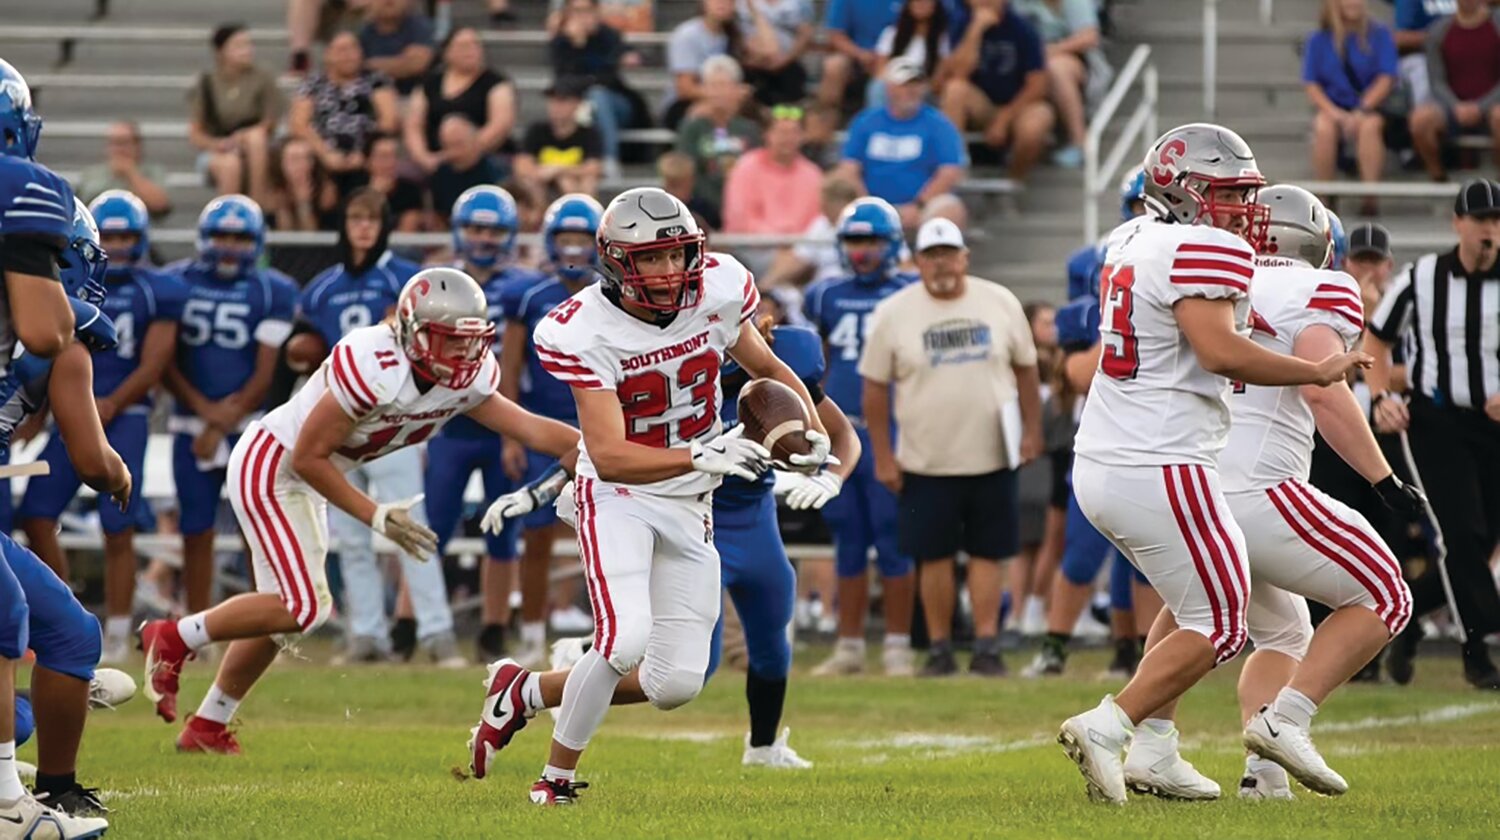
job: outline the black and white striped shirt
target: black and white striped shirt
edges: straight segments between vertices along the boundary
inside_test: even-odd
[[[1370,318],[1371,333],[1391,345],[1400,343],[1410,330],[1409,378],[1415,390],[1441,404],[1481,410],[1489,397],[1500,393],[1500,263],[1472,275],[1466,275],[1455,249],[1444,253],[1424,255],[1397,276]]]

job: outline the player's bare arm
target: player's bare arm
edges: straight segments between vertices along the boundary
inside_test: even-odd
[[[150,325],[141,345],[139,366],[109,395],[98,400],[98,411],[101,422],[106,426],[121,409],[135,404],[160,382],[171,364],[176,345],[178,326],[175,321],[159,320]]]
[[[1311,385],[1326,386],[1342,381],[1351,370],[1370,366],[1370,356],[1360,351],[1336,353],[1316,363],[1292,356],[1283,355],[1262,347],[1234,329],[1234,301],[1191,297],[1179,300],[1173,307],[1175,317],[1204,370],[1230,379],[1263,386]]]
[[[56,264],[59,248],[37,238],[14,234],[4,242],[4,280],[18,339],[33,354],[46,358],[57,356],[73,339],[75,320],[66,292],[58,281]]]
[[[816,416],[821,425],[826,429],[831,440],[831,452],[838,464],[829,463],[826,469],[838,475],[841,480],[847,480],[855,468],[862,453],[862,447],[854,428],[847,417],[834,401],[826,396],[818,402]]]
[[[626,440],[624,415],[616,392],[612,390],[593,390],[574,388],[573,392],[578,410],[580,429],[592,462],[602,481],[628,484],[646,484],[683,475],[693,471],[691,451],[687,448],[655,448]]]
[[[1318,431],[1346,463],[1373,485],[1392,475],[1392,469],[1377,444],[1360,404],[1347,383],[1340,381],[1325,388],[1312,385],[1301,386],[1300,393],[1312,412]],[[1342,351],[1344,345],[1341,338],[1331,327],[1314,325],[1305,329],[1297,336],[1293,348],[1295,355],[1305,360],[1322,359]]]
[[[1076,393],[1082,395],[1087,394],[1098,366],[1102,352],[1102,344],[1097,343],[1089,349],[1068,354],[1064,360],[1064,375],[1069,387]]]
[[[519,403],[520,384],[526,359],[526,349],[530,331],[524,322],[512,319],[508,321],[502,335],[502,345],[500,355],[501,378],[498,390],[501,396],[513,403]],[[506,472],[512,480],[521,480],[527,469],[526,448],[519,442],[508,437],[503,441],[502,460]]]
[[[245,417],[254,411],[264,403],[273,380],[280,347],[263,343],[258,346],[254,370],[250,378],[240,390],[219,401],[210,404],[211,408],[205,418],[225,432],[233,431]]]
[[[132,478],[124,462],[109,444],[93,402],[93,372],[91,355],[83,344],[75,343],[64,350],[54,361],[48,387],[48,399],[71,462],[80,479],[97,492],[110,494],[123,510],[128,504],[132,486]]]
[[[323,395],[310,413],[297,438],[291,461],[292,469],[331,504],[365,524],[371,524],[378,504],[349,482],[343,470],[333,463],[331,456],[348,440],[356,425],[355,419],[348,415],[330,392]]]
[[[741,324],[737,343],[727,352],[737,363],[754,378],[767,378],[776,380],[792,388],[804,402],[815,429],[825,435],[829,434],[808,389],[786,363],[776,356],[751,318]]]
[[[475,421],[505,438],[506,442],[515,441],[524,448],[557,457],[569,473],[573,473],[578,455],[579,432],[567,424],[529,412],[510,399],[496,393],[466,413]]]

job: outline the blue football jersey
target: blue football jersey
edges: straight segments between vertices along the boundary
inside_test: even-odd
[[[289,335],[299,289],[293,280],[273,269],[255,269],[229,282],[218,277],[212,267],[190,262],[171,266],[186,287],[179,331],[177,365],[188,382],[210,400],[220,400],[242,389],[253,374],[260,345],[279,346]],[[188,416],[191,412],[179,402],[174,412]]]
[[[1056,311],[1056,324],[1059,346],[1066,352],[1077,352],[1091,348],[1099,341],[1100,311],[1098,298],[1086,294],[1070,302]]]
[[[117,333],[117,343],[113,350],[93,353],[95,396],[107,396],[118,388],[139,366],[141,345],[151,324],[158,321],[180,321],[187,289],[179,277],[151,267],[134,267],[125,270],[107,272],[105,280],[106,296],[101,308],[114,322]],[[152,400],[148,392],[137,405],[149,408]]]
[[[554,308],[573,295],[558,277],[544,277],[530,284],[513,284],[507,287],[502,296],[503,313],[506,320],[523,325],[527,332],[526,363],[523,373],[520,391],[522,406],[537,414],[577,425],[577,410],[570,386],[560,381],[542,368],[531,341],[531,334],[541,320]]]
[[[405,283],[421,269],[416,263],[400,258],[388,251],[368,270],[359,276],[347,272],[342,263],[332,266],[315,277],[304,289],[298,301],[298,317],[312,325],[330,349],[352,330],[379,323],[394,306]]]
[[[506,290],[512,287],[526,288],[542,279],[543,275],[533,270],[508,265],[481,284],[488,304],[488,317],[496,326],[495,350],[498,354],[505,323],[503,300]],[[439,436],[468,439],[494,436],[493,432],[464,415],[458,415],[442,427]]]
[[[816,333],[804,327],[778,326],[773,328],[771,346],[776,356],[786,363],[816,398],[821,394],[825,368],[822,341]],[[769,471],[754,483],[732,476],[726,476],[720,488],[714,492],[715,506],[739,506],[755,504],[766,493],[770,492],[774,484],[774,475]],[[727,428],[737,423],[737,401],[740,390],[750,379],[747,373],[731,360],[721,371],[723,398],[720,414],[723,424]]]
[[[1097,296],[1099,292],[1099,273],[1103,265],[1104,255],[1104,243],[1082,246],[1069,256],[1066,266],[1068,282],[1068,297],[1074,299],[1089,295]]]
[[[850,419],[862,419],[862,379],[857,371],[871,315],[878,303],[918,279],[914,274],[898,273],[877,284],[861,283],[851,277],[833,278],[817,283],[809,289],[804,301],[804,314],[828,347],[827,378],[823,388]]]
[[[21,234],[55,238],[59,245],[66,243],[71,235],[75,206],[74,193],[66,181],[42,165],[16,157],[0,156],[0,237]],[[5,283],[0,283],[0,373],[10,364],[15,351],[16,333]]]

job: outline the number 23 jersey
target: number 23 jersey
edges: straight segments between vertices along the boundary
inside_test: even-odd
[[[760,299],[751,273],[734,258],[723,254],[708,254],[699,305],[680,312],[665,328],[632,317],[605,297],[599,284],[592,284],[553,309],[533,330],[534,349],[543,368],[572,388],[616,392],[624,417],[626,440],[654,448],[676,448],[720,433],[720,359],[737,341],[741,324],[755,314]],[[716,488],[719,477],[695,471],[638,487],[644,492],[672,496],[696,495]],[[577,474],[598,478],[585,444],[581,441]]]
[[[1122,224],[1108,239],[1108,262],[1101,271],[1101,357],[1082,416],[1074,450],[1078,455],[1100,463],[1121,466],[1185,464],[1215,465],[1229,433],[1228,380],[1201,367],[1192,347],[1176,321],[1173,306],[1187,297],[1233,300],[1235,328],[1243,333],[1248,329],[1250,284],[1255,271],[1251,246],[1232,233],[1204,225],[1168,224],[1143,218]]]

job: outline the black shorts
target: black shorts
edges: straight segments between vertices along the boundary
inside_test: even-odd
[[[898,531],[901,550],[919,562],[953,557],[961,550],[974,557],[999,560],[1015,556],[1019,550],[1019,497],[1016,470],[1005,469],[977,476],[927,476],[905,472],[901,491]]]
[[[1073,452],[1071,448],[1066,448],[1052,451],[1049,456],[1052,462],[1052,482],[1049,499],[1049,507],[1062,511],[1066,511],[1071,493],[1070,476],[1073,459]]]

